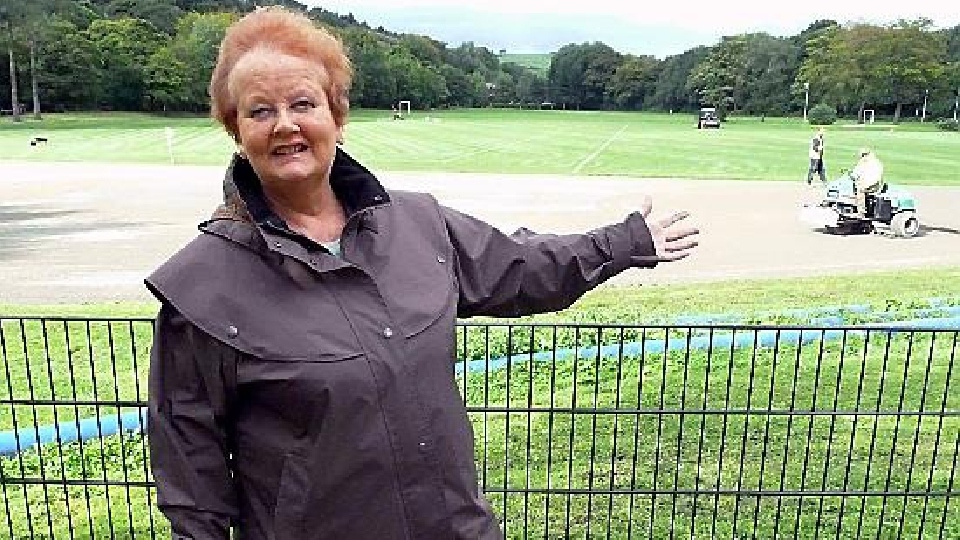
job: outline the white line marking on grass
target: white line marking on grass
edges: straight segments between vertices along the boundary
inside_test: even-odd
[[[593,160],[609,146],[612,142],[616,140],[619,135],[627,129],[627,125],[623,125],[617,132],[612,135],[598,147],[595,151],[584,158],[575,166],[572,172],[573,174],[577,174],[587,164]]]

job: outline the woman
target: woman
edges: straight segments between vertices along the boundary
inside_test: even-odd
[[[202,233],[145,280],[161,303],[151,361],[149,441],[159,506],[171,522],[175,538],[227,539],[231,525],[243,540],[501,538],[498,521],[477,487],[471,427],[454,381],[454,326],[457,316],[516,316],[565,308],[587,291],[622,270],[684,258],[695,245],[695,229],[679,224],[685,214],[647,223],[648,208],[620,222],[585,234],[505,236],[486,223],[442,206],[428,194],[385,191],[374,175],[337,147],[347,116],[351,68],[339,41],[300,15],[272,7],[253,12],[228,29],[211,82],[213,113],[240,147],[225,177],[225,202],[201,228]]]

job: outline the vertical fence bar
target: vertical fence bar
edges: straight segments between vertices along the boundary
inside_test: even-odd
[[[698,510],[698,497],[701,491],[700,476],[703,469],[703,450],[705,435],[705,429],[708,412],[708,400],[710,389],[710,378],[712,371],[712,364],[714,340],[714,328],[708,328],[707,339],[707,343],[705,375],[702,403],[702,410],[700,414],[699,438],[698,439],[695,484],[694,488],[690,533],[690,539],[694,540],[696,535],[696,526]]]
[[[591,415],[591,437],[589,457],[588,489],[587,500],[586,529],[586,536],[591,538],[594,480],[597,472],[593,469],[596,458],[597,423],[599,403],[601,359],[602,353],[602,327],[596,329],[596,336],[597,344],[593,367],[594,371],[593,376],[594,381],[592,410]]]
[[[774,346],[766,410],[765,415],[764,435],[760,463],[760,469],[758,481],[758,492],[763,493],[765,467],[767,459],[767,449],[770,436],[770,428],[774,396],[774,392],[776,385],[776,376],[779,356],[780,338],[780,332],[778,328],[774,335]],[[759,521],[759,512],[761,505],[761,496],[758,494],[757,503],[754,509],[753,524],[754,535],[758,527]]]
[[[753,343],[748,380],[748,385],[746,409],[744,416],[744,424],[740,450],[740,464],[744,463],[745,460],[750,418],[752,414],[752,400],[754,392],[754,387],[757,358],[758,341],[759,337],[758,332],[755,328],[753,331]],[[743,477],[744,467],[740,466],[738,473],[738,477],[736,486],[737,494],[735,498],[735,502],[733,520],[733,537],[736,539],[739,522],[739,515],[741,495],[740,492],[743,488]]]
[[[534,389],[533,378],[535,367],[534,361],[535,339],[536,327],[529,327],[529,340],[527,346],[528,352],[527,367],[528,365],[527,392],[527,398],[526,403],[527,409],[526,450],[525,485],[523,509],[523,538],[529,538],[529,532],[528,528],[529,520],[529,501],[531,485],[531,469],[532,457],[531,452],[532,438],[531,436],[533,428],[532,420],[534,413]]]
[[[959,333],[954,332],[952,340],[950,358],[948,364],[943,394],[941,400],[935,441],[933,446],[934,450],[927,480],[926,489],[927,494],[924,498],[924,503],[922,511],[920,525],[917,538],[920,539],[925,528],[928,506],[930,497],[928,493],[932,490],[934,473],[936,469],[937,459],[938,458],[944,418],[947,410],[946,406],[950,388],[950,383],[952,376],[957,347]],[[945,498],[949,501],[949,495]]]
[[[70,333],[68,321],[64,321],[64,328],[66,339],[67,356],[71,383],[71,396],[74,403],[75,427],[78,433],[80,432],[81,411],[77,403],[78,399],[76,376],[72,342],[70,338]],[[88,484],[84,481],[83,489],[88,526],[88,530],[90,538],[94,538],[94,521],[91,503],[91,498]],[[78,437],[79,452],[81,457],[80,462],[82,480],[86,481],[89,478],[87,470],[85,442],[83,437]]]
[[[856,400],[854,408],[855,413],[851,429],[847,454],[845,470],[842,486],[842,490],[845,494],[849,488],[849,482],[854,450],[855,441],[862,408],[862,401],[863,391],[867,370],[867,361],[871,336],[870,330],[867,328],[864,338],[863,351],[859,368],[857,389],[856,394]],[[845,504],[848,497],[841,497],[841,501],[837,518],[837,525],[835,539],[840,540],[844,516]],[[865,498],[862,504],[866,503]]]
[[[547,432],[546,493],[544,501],[544,539],[550,538],[550,512],[553,489],[553,439],[556,399],[556,371],[558,338],[557,327],[553,325],[551,339],[550,377],[549,388],[549,408],[547,422]]]
[[[929,383],[929,379],[933,361],[933,355],[936,343],[936,333],[930,334],[930,345],[922,386],[919,407],[920,414],[917,415],[917,423],[913,440],[913,446],[911,451],[909,464],[907,468],[907,477],[906,484],[904,488],[904,492],[910,492],[912,484],[915,461],[920,435],[921,427],[925,418],[922,413],[926,411],[926,401]],[[899,523],[897,537],[902,539],[903,535],[903,528],[909,499],[905,493]]]
[[[887,507],[887,503],[891,497],[890,487],[895,457],[897,453],[902,415],[897,413],[896,418],[892,445],[888,462],[886,478],[884,484],[883,502],[879,519],[876,538],[879,539],[883,530],[883,525]],[[903,378],[900,389],[897,411],[903,411],[903,407],[909,376],[909,369],[911,361],[915,332],[910,332],[908,340],[906,356],[904,360]],[[906,504],[906,498],[904,498],[904,504]]]
[[[31,405],[33,427],[34,433],[39,441],[40,435],[40,427],[37,408],[36,404],[38,399],[34,386],[34,380],[29,352],[30,348],[28,344],[26,327],[23,319],[20,319],[20,329],[22,348],[24,355],[29,398]],[[41,482],[41,486],[43,491],[43,505],[46,510],[46,515],[49,535],[54,537],[54,532],[52,519],[50,511],[50,498],[47,482]],[[43,449],[38,445],[36,449],[39,463],[39,468],[41,476],[45,474],[46,467]],[[33,537],[33,524],[31,523],[30,527],[31,533]],[[23,491],[27,491],[26,485]]]
[[[132,372],[135,397],[135,401],[142,402],[147,401],[147,396],[141,392],[138,359],[138,350],[136,342],[136,334],[133,321],[128,321],[129,338],[131,343],[132,365]],[[148,522],[151,538],[155,535],[155,526],[152,511],[149,510],[153,508],[151,489],[148,487],[144,489],[148,507]],[[141,425],[140,447],[145,458],[149,456],[144,429],[146,427]],[[148,466],[148,459],[143,459],[143,474],[144,481],[148,481],[150,477]],[[142,414],[142,409],[137,409],[137,414]]]
[[[621,390],[622,390],[623,364],[625,360],[624,353],[624,342],[625,336],[624,327],[620,325],[617,340],[617,358],[615,392],[615,399],[614,406],[617,411],[614,415],[613,437],[610,464],[609,485],[608,489],[611,493],[608,498],[606,533],[605,538],[610,539],[612,531],[614,508],[614,492],[617,482],[616,476],[618,451],[618,437],[620,413],[623,406]]]
[[[731,391],[733,384],[733,372],[736,341],[737,333],[737,329],[733,328],[731,332],[731,340],[729,354],[727,361],[727,376],[725,392],[724,405],[722,416],[722,427],[718,457],[717,475],[714,499],[714,508],[711,526],[710,538],[716,538],[717,523],[717,519],[719,512],[719,501],[722,488],[723,466],[726,442],[726,437],[730,411],[730,401]]]
[[[875,406],[877,412],[877,416],[872,430],[870,447],[867,462],[867,471],[865,475],[863,491],[870,492],[870,478],[873,467],[873,458],[877,440],[877,434],[879,425],[882,418],[882,407],[887,370],[889,362],[892,333],[887,331],[885,334],[886,338],[884,347],[883,360],[880,379],[877,392],[877,398]],[[858,540],[861,538],[864,515],[865,515],[867,498],[864,496],[858,519],[856,538]]]
[[[95,414],[97,425],[97,433],[102,434],[103,430],[100,399],[100,382],[97,378],[96,357],[93,345],[93,330],[89,319],[85,324],[86,334],[86,338],[90,363],[91,379],[93,387],[95,406],[96,409]],[[106,451],[102,435],[97,438],[99,444],[100,456],[100,463],[103,480],[104,490],[107,509],[107,518],[110,535],[111,540],[116,540],[115,524],[113,517],[113,507],[109,479],[107,474]]]
[[[14,404],[15,396],[10,368],[11,359],[7,349],[6,326],[6,320],[0,317],[0,354],[2,354],[6,384],[7,395],[10,401],[10,408],[12,420],[12,430],[17,428],[17,416],[16,405]],[[11,539],[14,535],[14,526],[7,484],[6,468],[0,464],[0,482],[2,482],[2,491],[4,499],[4,507],[6,511],[7,523]],[[24,476],[24,466],[19,446],[19,437],[16,440],[19,469],[19,475]],[[27,522],[31,522],[30,510],[25,491],[25,486],[21,486],[24,492],[25,510]]]
[[[41,329],[45,360],[47,367],[50,399],[52,406],[54,430],[56,434],[56,452],[59,460],[65,508],[70,538],[74,538],[74,529],[70,501],[69,485],[66,481],[68,476],[66,470],[66,466],[63,455],[63,443],[60,432],[60,424],[55,383],[55,379],[50,350],[50,344],[47,320],[41,319]],[[52,509],[48,508],[50,514],[49,518],[52,522]]]
[[[639,437],[641,418],[641,414],[643,407],[643,375],[645,367],[647,340],[647,328],[641,329],[640,344],[640,359],[637,374],[637,404],[634,424],[633,453],[631,472],[630,488],[631,492],[629,497],[628,516],[627,521],[629,525],[628,530],[627,540],[632,540],[634,519],[633,514],[635,502],[635,496],[634,492],[637,488],[637,470],[639,450]]]
[[[824,352],[824,347],[825,337],[823,332],[821,331],[818,347],[814,381],[814,388],[811,402],[809,422],[806,439],[808,442],[812,440],[813,427],[817,417],[815,413],[818,409],[817,402]],[[799,534],[802,511],[804,500],[802,493],[806,488],[807,467],[809,463],[810,455],[810,447],[809,443],[804,453],[803,464],[801,470],[801,484],[800,488],[801,494],[798,501],[793,540],[797,540]]]
[[[667,367],[669,360],[671,327],[668,326],[664,328],[664,345],[661,360],[660,385],[657,409],[657,427],[654,469],[652,479],[651,510],[648,537],[655,537],[654,531],[656,511],[657,489],[659,476],[662,441],[662,434],[664,410],[664,399],[666,387],[667,371]]]
[[[576,426],[577,399],[579,363],[581,336],[579,327],[575,327],[574,332],[573,355],[573,372],[571,403],[568,463],[567,480],[567,484],[568,492],[566,496],[565,515],[565,536],[569,534],[571,523],[571,517],[573,498],[571,489],[573,488],[574,464],[575,455],[574,446]]]
[[[679,414],[678,425],[678,431],[676,449],[676,466],[674,472],[673,492],[671,496],[670,539],[674,538],[676,523],[677,502],[680,480],[679,474],[682,462],[682,445],[685,414]],[[681,397],[679,409],[686,410],[686,401],[690,359],[691,343],[692,336],[690,328],[686,328],[686,340],[683,363],[684,363],[681,387]]]
[[[792,435],[794,418],[798,414],[796,406],[797,400],[798,383],[800,379],[800,369],[802,358],[803,346],[802,333],[798,338],[796,346],[796,352],[794,358],[795,363],[793,376],[791,381],[790,402],[788,409],[787,428],[785,437],[784,460],[781,468],[780,475],[779,489],[782,493],[786,487],[786,474],[790,457],[790,443]],[[783,497],[778,497],[776,511],[774,519],[775,527],[774,534],[779,536],[780,530]]]
[[[958,433],[955,438],[950,478],[949,480],[947,489],[948,493],[953,493],[954,483],[958,466],[958,456],[960,456],[960,433]],[[945,529],[949,512],[951,498],[949,495],[945,498],[944,509],[940,522],[938,538],[946,538],[944,534]]]
[[[505,413],[504,442],[503,501],[503,517],[506,530],[510,527],[507,525],[511,523],[508,504],[511,495],[510,482],[510,429],[512,413],[511,400],[511,396],[513,364],[513,325],[507,325],[506,347],[506,369],[505,390],[504,407]],[[504,531],[509,534],[509,530]]]
[[[128,529],[130,537],[136,536],[133,527],[132,503],[129,477],[127,469],[128,457],[127,459],[126,445],[124,440],[125,434],[122,427],[122,415],[119,373],[117,367],[117,345],[114,335],[113,322],[111,321],[106,323],[109,353],[113,379],[114,398],[116,403],[116,410],[118,426],[119,428],[116,435],[120,448],[123,480],[126,504],[128,523]]]
[[[483,402],[484,406],[483,417],[483,438],[484,442],[483,451],[483,472],[482,485],[485,490],[488,486],[489,454],[490,436],[489,432],[490,386],[491,357],[490,344],[490,326],[483,326],[484,348],[484,363],[483,378],[484,382],[483,395]]]
[[[842,332],[839,357],[839,361],[835,383],[828,438],[828,441],[821,479],[821,490],[826,492],[833,446],[836,422],[838,411],[839,397],[841,389],[844,362],[846,354],[848,330]],[[815,540],[819,537],[821,521],[825,496],[820,496],[814,529],[815,533]]]

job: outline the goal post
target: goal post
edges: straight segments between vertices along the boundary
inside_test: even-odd
[[[873,124],[875,117],[875,111],[872,109],[865,109],[863,112],[863,122],[866,124]]]
[[[411,102],[408,100],[402,100],[398,102],[398,112],[402,115],[409,115],[411,108]]]

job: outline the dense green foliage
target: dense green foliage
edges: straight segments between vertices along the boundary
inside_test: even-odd
[[[354,106],[386,108],[400,100],[410,100],[417,109],[497,105],[598,110],[691,110],[703,105],[717,106],[721,113],[780,116],[800,112],[806,99],[835,106],[842,115],[860,114],[866,108],[891,117],[911,116],[927,101],[929,115],[939,118],[951,115],[960,82],[960,27],[936,31],[928,20],[900,21],[888,25],[852,24],[844,26],[820,19],[796,36],[778,37],[759,32],[730,36],[711,46],[700,46],[666,58],[620,53],[602,42],[567,44],[550,55],[505,55],[468,42],[454,46],[426,36],[391,32],[321,8],[310,8],[294,0],[279,1],[333,30],[345,42],[357,73],[351,96]],[[10,3],[0,10],[0,46],[13,60],[14,70],[0,68],[0,86],[11,89],[0,108],[10,111],[13,100],[39,111],[106,109],[150,111],[204,111],[207,107],[206,87],[224,28],[256,4],[249,0],[33,0]]]
[[[837,116],[834,107],[822,103],[816,105],[809,110],[808,115],[809,124],[820,125],[833,125],[837,120]]]

